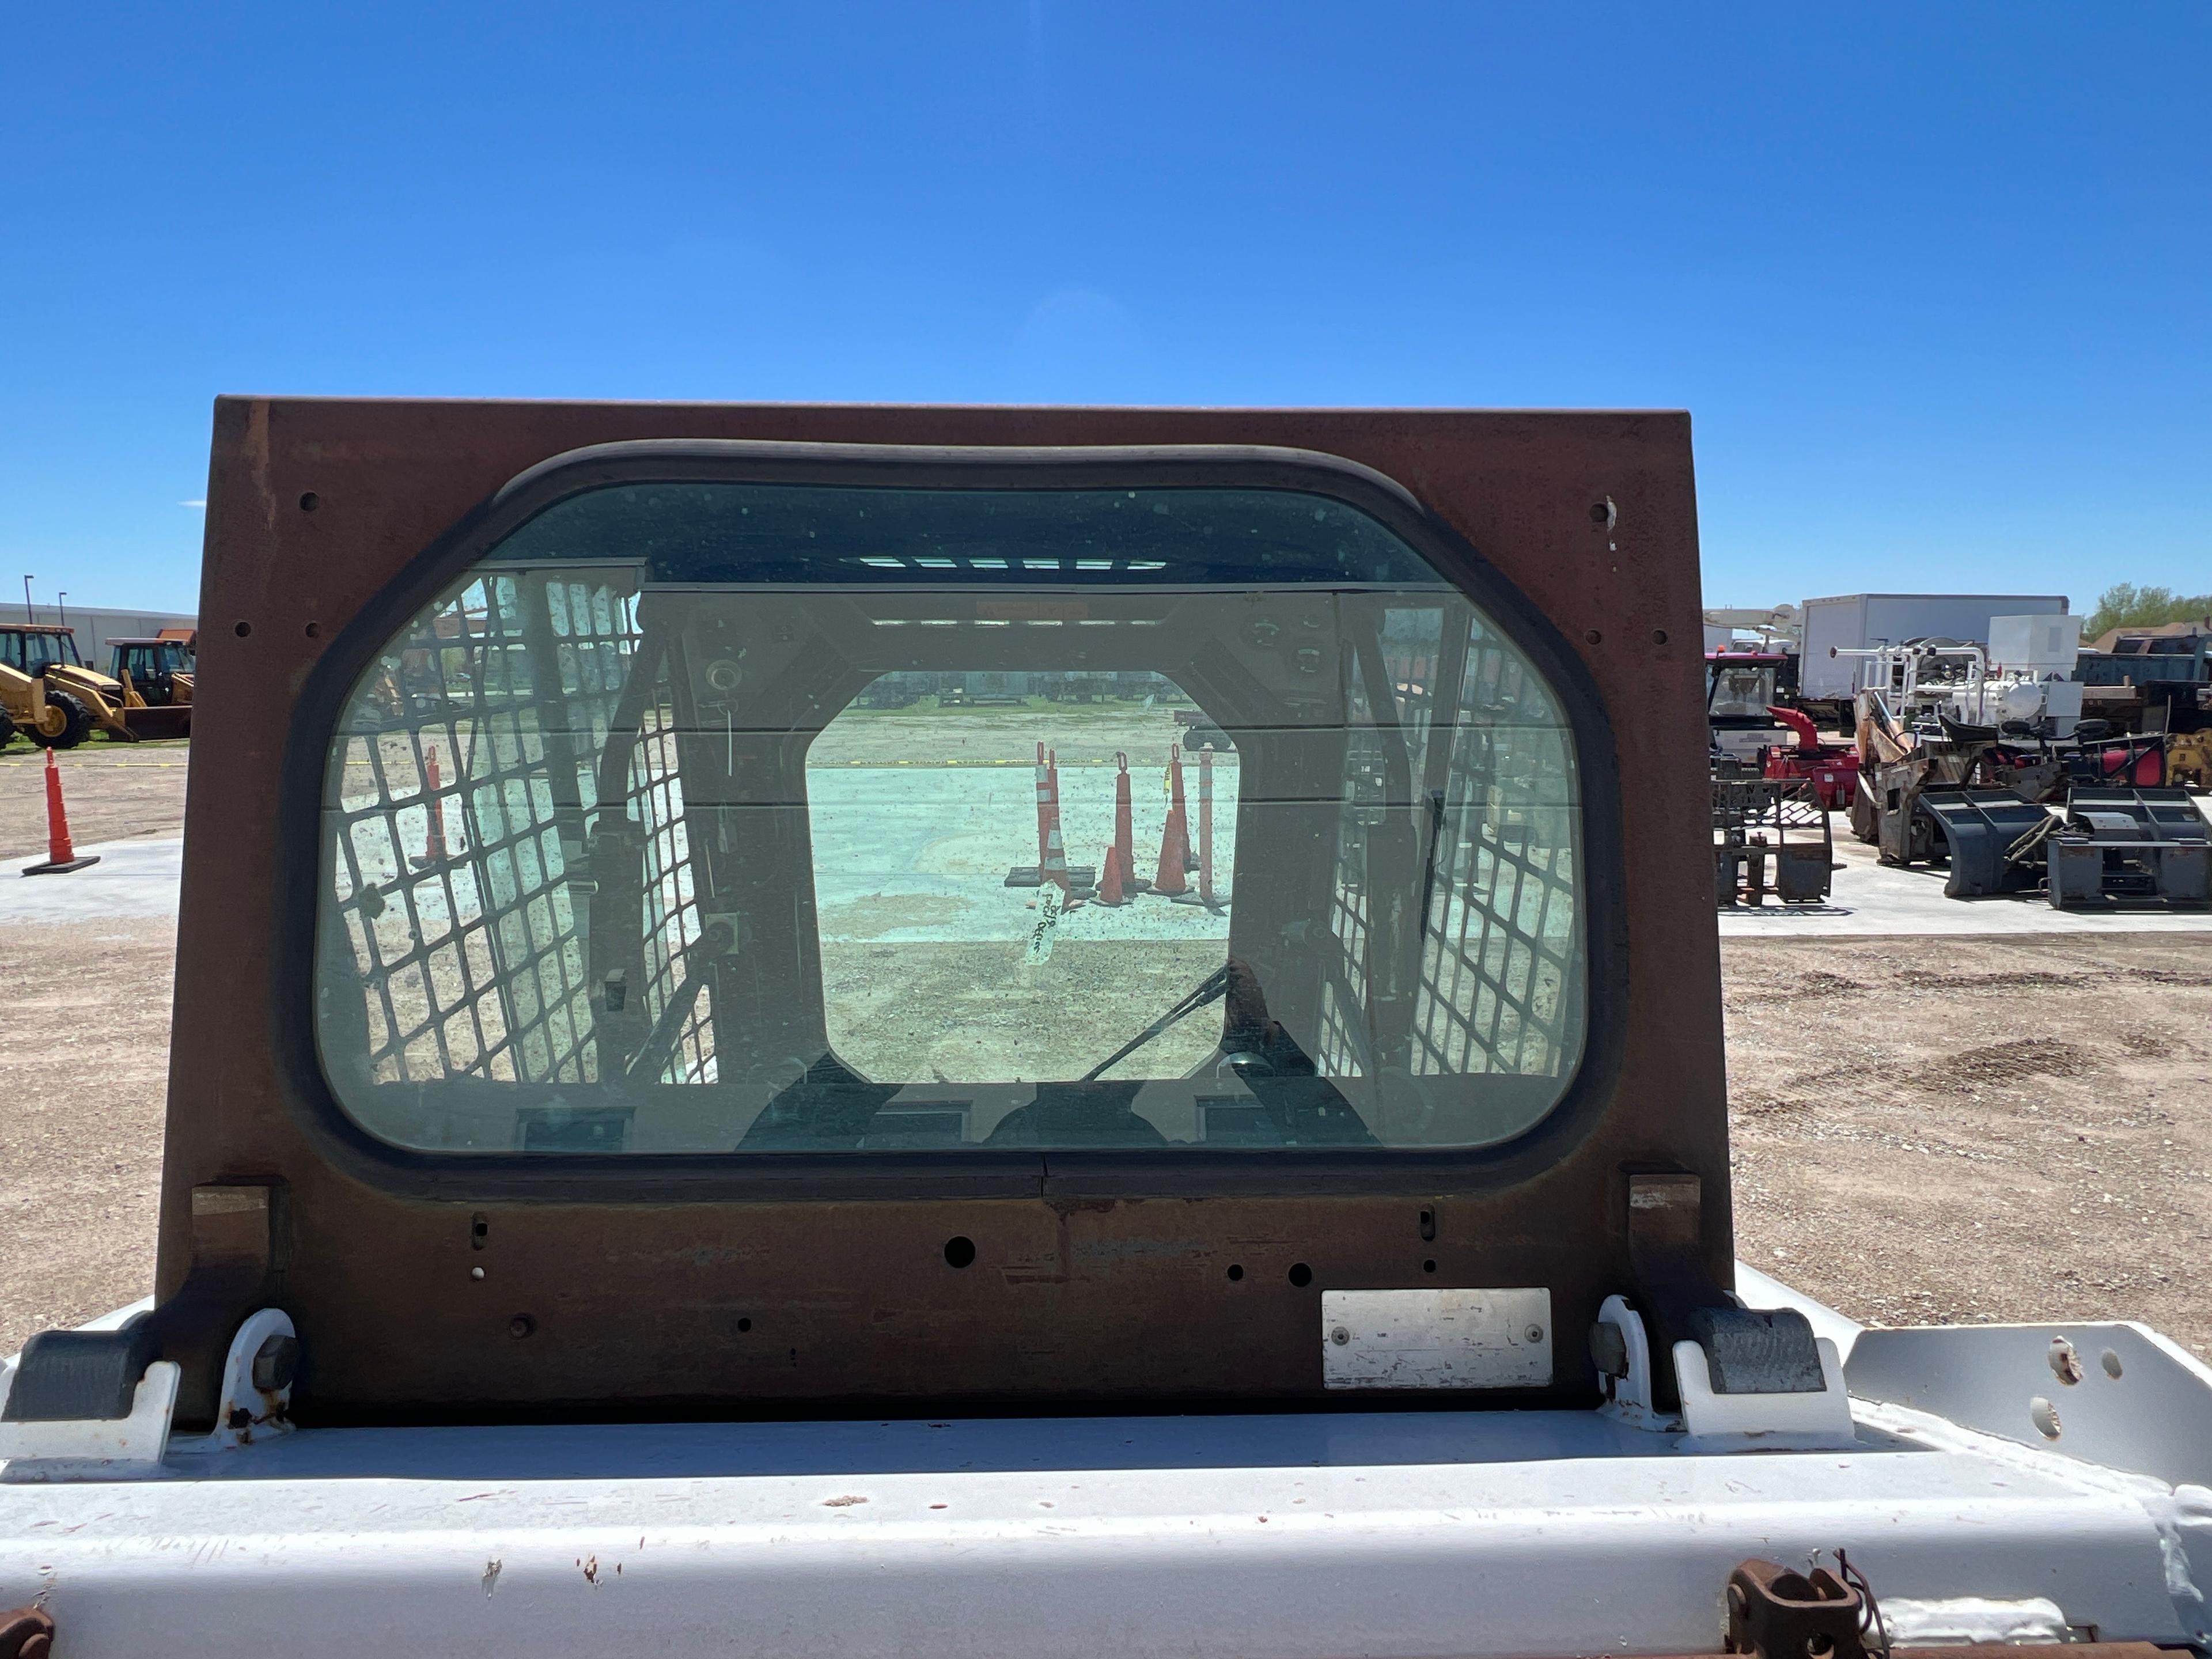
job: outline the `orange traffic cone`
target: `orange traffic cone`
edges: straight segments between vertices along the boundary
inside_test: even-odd
[[[1036,836],[1038,854],[1036,868],[1042,881],[1052,812],[1056,805],[1055,781],[1048,769],[1046,744],[1041,740],[1036,744]]]
[[[1118,877],[1126,895],[1131,896],[1148,890],[1151,884],[1136,876],[1133,853],[1132,785],[1126,752],[1116,751],[1115,757],[1117,764],[1115,843],[1109,862],[1118,865]]]
[[[1186,873],[1189,860],[1189,845],[1183,781],[1179,748],[1171,746],[1170,768],[1170,802],[1164,830],[1159,859],[1152,890],[1170,898],[1187,890]]]
[[[1109,846],[1104,855],[1104,872],[1096,895],[1096,902],[1106,907],[1119,907],[1128,902],[1122,874],[1121,855],[1118,848]]]
[[[1197,891],[1176,896],[1176,902],[1194,903],[1208,909],[1218,909],[1220,900],[1215,888],[1212,828],[1212,763],[1214,750],[1209,743],[1200,750],[1199,811],[1200,826],[1197,866],[1199,880]]]
[[[1050,883],[1059,887],[1065,897],[1073,897],[1073,884],[1070,879],[1059,826],[1055,819],[1049,830],[1041,884]]]
[[[75,853],[65,815],[60,773],[53,750],[46,751],[45,780],[48,825],[49,858],[46,862],[26,867],[21,873],[27,876],[68,872],[100,862],[100,855],[77,856]]]
[[[426,750],[423,790],[427,817],[425,854],[410,857],[410,861],[416,868],[427,868],[448,856],[448,850],[443,817],[440,760],[434,744]]]
[[[1036,744],[1034,777],[1036,853],[1035,864],[1010,866],[1003,885],[1012,888],[1036,888],[1044,884],[1048,836],[1056,809],[1055,781],[1048,769],[1046,745],[1042,740]]]

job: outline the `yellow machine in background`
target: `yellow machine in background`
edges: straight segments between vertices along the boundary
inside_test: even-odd
[[[173,735],[190,735],[190,707],[194,700],[195,676],[188,630],[171,630],[163,635],[150,637],[111,637],[108,676],[120,685],[125,698],[125,720],[143,735],[155,735],[151,726],[166,723],[174,726]]]
[[[0,623],[0,714],[6,720],[0,744],[20,731],[40,746],[58,749],[74,748],[96,727],[123,741],[184,735],[189,732],[191,676],[184,675],[184,701],[154,707],[129,683],[87,666],[77,652],[73,629],[61,625]]]
[[[2191,732],[2169,734],[2165,740],[2166,781],[2172,786],[2193,786],[2199,789],[2212,789],[2212,727]]]

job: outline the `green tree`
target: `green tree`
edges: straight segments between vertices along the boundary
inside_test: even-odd
[[[2119,583],[2106,589],[2083,627],[2084,643],[2100,638],[2114,628],[2153,626],[2212,616],[2212,594],[2185,596],[2162,586],[2139,587],[2130,583]]]

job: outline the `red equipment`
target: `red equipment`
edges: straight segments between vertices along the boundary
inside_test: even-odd
[[[1799,742],[1795,749],[1776,744],[1764,749],[1763,776],[1769,780],[1810,779],[1823,808],[1831,811],[1847,809],[1855,795],[1860,757],[1854,745],[1823,744],[1814,720],[1799,709],[1771,705],[1766,712],[1794,732]]]

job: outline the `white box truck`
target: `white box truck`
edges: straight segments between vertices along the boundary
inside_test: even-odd
[[[1988,646],[1993,618],[2067,613],[2067,596],[1887,593],[1809,599],[1804,602],[1800,698],[1806,701],[1843,702],[1853,697],[1866,659],[1829,655],[1832,648],[1856,650],[1937,636]]]

